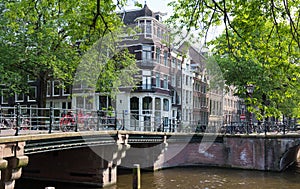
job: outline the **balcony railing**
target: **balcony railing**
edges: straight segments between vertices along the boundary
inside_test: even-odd
[[[137,61],[138,65],[143,66],[148,66],[152,67],[156,65],[154,64],[158,63],[153,59],[147,59],[145,60],[139,60]]]

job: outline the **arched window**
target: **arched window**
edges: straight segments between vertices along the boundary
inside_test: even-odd
[[[150,97],[144,97],[143,100],[143,108],[142,106],[143,110],[143,114],[147,114],[145,113],[150,114],[151,114],[152,106],[152,98]]]
[[[131,97],[133,98],[130,98],[130,109],[131,117],[132,115],[135,119],[139,120],[139,98],[135,97]]]

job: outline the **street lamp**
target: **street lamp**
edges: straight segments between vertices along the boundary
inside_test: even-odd
[[[254,91],[254,85],[250,84],[249,84],[246,86],[247,94],[251,99],[252,97],[252,95]],[[251,128],[252,125],[252,113],[248,111],[249,119],[249,124]],[[249,133],[249,129],[248,124],[247,122],[247,131],[246,129],[247,135]]]

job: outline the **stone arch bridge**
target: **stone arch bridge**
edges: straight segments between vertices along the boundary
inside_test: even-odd
[[[53,134],[40,133],[17,136],[4,136],[0,137],[0,167],[1,175],[0,188],[13,188],[16,179],[21,177],[40,179],[54,180],[66,182],[75,182],[96,185],[102,187],[116,183],[117,179],[117,167],[128,168],[128,165],[139,164],[146,169],[156,170],[170,167],[191,165],[196,166],[200,165],[247,169],[266,171],[283,171],[292,164],[299,158],[300,136],[298,133],[282,135],[226,135],[205,133],[199,134],[151,132],[115,131],[93,131],[89,132],[51,133]],[[138,154],[135,149],[139,149]]]

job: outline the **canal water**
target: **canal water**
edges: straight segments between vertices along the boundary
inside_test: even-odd
[[[174,168],[162,170],[154,172],[142,172],[142,189],[216,189],[220,188],[233,189],[263,189],[267,188],[274,189],[280,188],[281,189],[300,189],[300,160],[295,165],[283,172],[272,172],[254,171],[235,169],[208,167],[194,167]],[[16,182],[16,189],[43,189],[47,186],[52,186],[56,189],[97,189],[90,186],[82,186],[51,182],[32,181],[21,179]],[[124,174],[122,175],[118,175],[118,181],[116,185],[105,188],[108,189],[132,189],[132,174]]]

